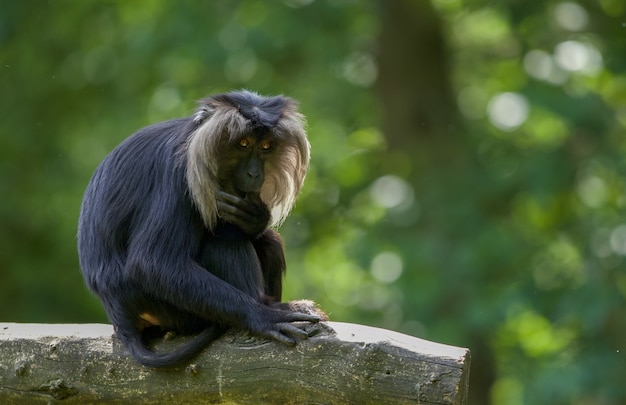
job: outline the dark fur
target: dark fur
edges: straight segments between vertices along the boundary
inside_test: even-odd
[[[307,335],[289,323],[296,321],[317,321],[319,317],[296,312],[287,304],[280,304],[285,261],[280,236],[268,227],[270,203],[251,199],[261,214],[254,227],[262,230],[260,234],[249,235],[238,226],[218,218],[209,218],[215,208],[198,209],[214,202],[215,190],[190,190],[188,168],[190,137],[195,136],[218,136],[222,147],[227,148],[237,136],[231,127],[224,126],[224,134],[203,134],[201,126],[210,119],[219,119],[220,107],[232,105],[247,121],[244,132],[251,136],[260,136],[277,128],[289,110],[293,112],[293,101],[283,97],[264,98],[248,91],[221,95],[204,100],[199,110],[193,117],[168,121],[144,128],[127,139],[108,155],[97,169],[85,193],[79,222],[78,247],[81,266],[87,285],[102,301],[117,334],[140,363],[153,367],[169,366],[187,361],[228,328],[233,327],[246,329],[256,335],[272,338],[288,344]],[[157,354],[146,348],[142,330],[152,326],[182,334],[199,334],[195,339],[171,353]],[[207,184],[206,189],[213,189],[223,182],[209,167],[217,165],[206,156],[207,173],[197,184]],[[289,133],[276,131],[277,138],[288,139]],[[207,203],[200,198],[205,191],[210,192]],[[308,141],[303,163],[308,166]]]

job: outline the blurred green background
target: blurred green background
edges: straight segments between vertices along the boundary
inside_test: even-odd
[[[472,349],[471,404],[626,404],[626,3],[621,0],[558,1],[550,0],[424,0],[146,1],[3,0],[0,11],[0,320],[23,322],[107,322],[99,301],[84,288],[76,257],[75,231],[82,194],[96,165],[117,144],[140,127],[159,121],[191,114],[199,97],[243,87],[267,94],[283,93],[299,100],[306,116],[313,153],[311,170],[297,207],[281,229],[288,253],[287,299],[314,298],[337,320],[377,326]]]

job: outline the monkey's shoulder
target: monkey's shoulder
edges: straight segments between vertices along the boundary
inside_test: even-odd
[[[168,142],[176,143],[177,140],[181,142],[189,135],[190,129],[192,122],[191,118],[178,118],[149,125],[138,130],[123,141],[117,148],[123,148],[137,145],[164,144]]]
[[[174,163],[172,159],[179,155],[178,151],[185,145],[192,122],[191,118],[180,118],[153,124],[140,129],[125,139],[108,154],[103,161],[103,165],[110,167],[131,167],[139,172],[156,169],[155,165],[159,167],[167,166],[167,161]]]

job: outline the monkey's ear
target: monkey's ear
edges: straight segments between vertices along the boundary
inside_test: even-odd
[[[216,109],[205,102],[198,108],[198,109],[195,114],[194,113],[193,120],[194,124],[198,125],[200,124],[207,119],[212,116]]]

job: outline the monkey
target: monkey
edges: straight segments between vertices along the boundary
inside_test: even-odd
[[[155,368],[175,366],[190,360],[230,328],[244,329],[253,335],[290,345],[307,338],[306,325],[328,319],[311,301],[281,302],[283,277],[286,271],[283,243],[275,228],[283,222],[291,210],[300,191],[309,166],[310,146],[304,127],[304,119],[295,100],[284,96],[265,97],[253,92],[242,90],[214,95],[201,100],[194,115],[146,126],[124,140],[97,167],[85,191],[79,216],[77,240],[80,267],[87,286],[101,301],[118,337],[140,364]],[[155,331],[160,335],[171,331],[178,335],[195,335],[190,341],[167,353],[157,353],[149,348],[148,338]]]

